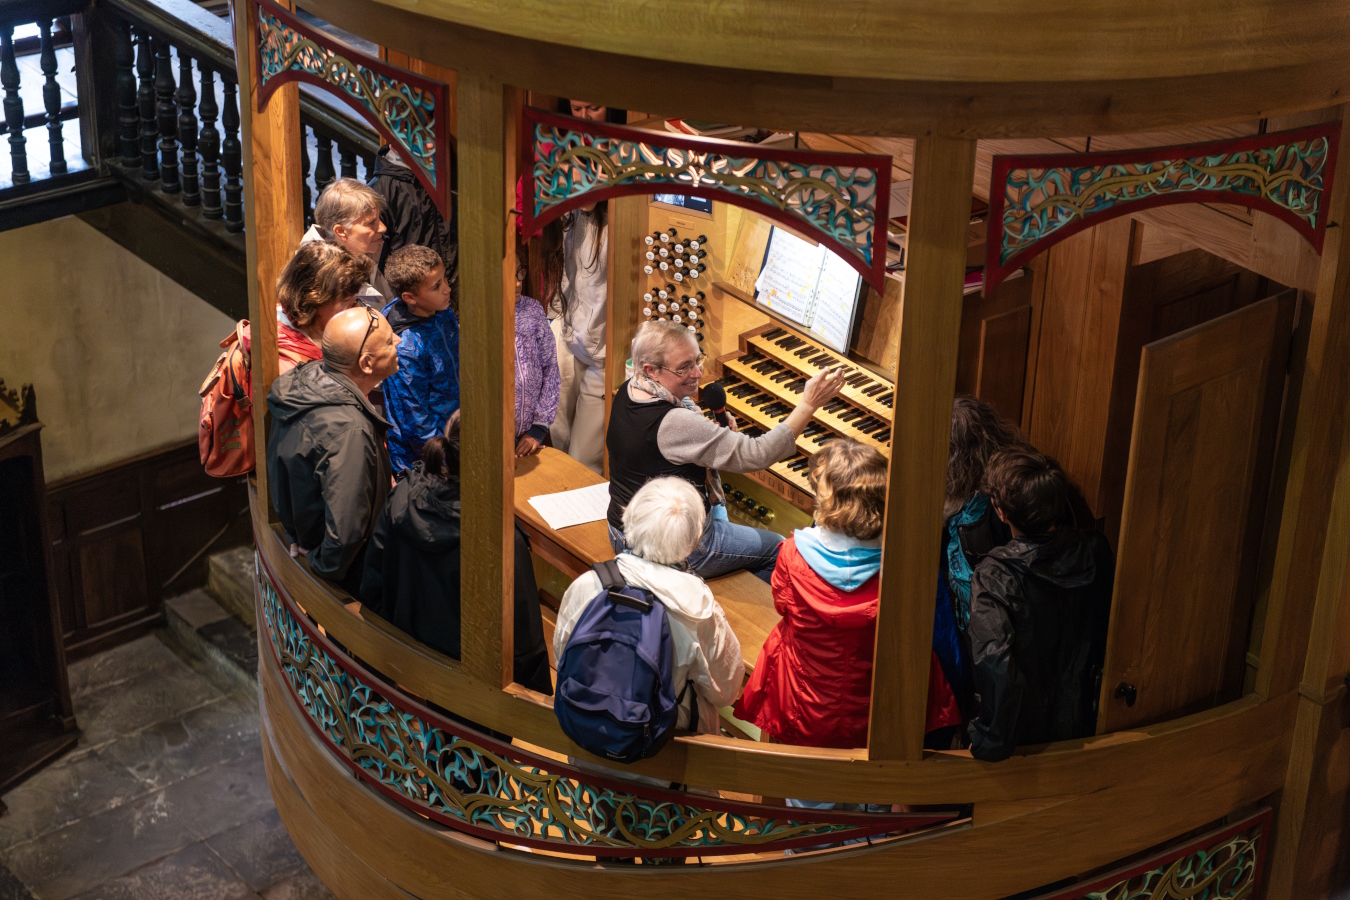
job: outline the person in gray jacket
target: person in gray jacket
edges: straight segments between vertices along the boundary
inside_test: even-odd
[[[274,420],[268,442],[267,468],[272,501],[295,555],[306,555],[312,572],[356,595],[363,567],[361,560],[366,542],[391,488],[392,469],[383,438],[389,425],[370,403],[366,395],[398,367],[396,349],[400,340],[380,313],[358,306],[332,317],[322,337],[323,360],[308,362],[280,376],[273,384],[266,402]]]

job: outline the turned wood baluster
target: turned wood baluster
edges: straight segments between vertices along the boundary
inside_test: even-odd
[[[313,198],[309,180],[311,162],[308,147],[308,128],[302,124],[300,130],[300,150],[302,201],[302,210],[305,226],[313,225],[313,209],[312,202]]]
[[[179,110],[178,123],[178,139],[182,152],[181,171],[184,205],[193,207],[201,205],[200,185],[198,176],[197,143],[197,119],[195,113],[196,100],[191,57],[180,48],[177,52],[180,65],[180,75],[177,100]]]
[[[182,187],[179,178],[177,132],[177,113],[175,100],[176,86],[172,65],[171,45],[167,42],[155,38],[155,72],[156,114],[159,135],[160,189],[166,193],[179,193]]]
[[[19,95],[20,77],[15,58],[12,36],[13,27],[7,26],[0,28],[0,85],[4,90],[3,107],[11,151],[12,163],[12,184],[30,183],[31,179],[27,164],[23,120],[24,120],[23,103]]]
[[[374,167],[375,161],[374,157],[368,156],[361,156],[360,159],[364,170],[363,180],[368,182],[374,173]]]
[[[115,93],[118,105],[118,125],[119,145],[123,162],[129,166],[138,166],[141,161],[135,73],[135,50],[129,22],[116,17],[113,22],[115,41]]]
[[[334,168],[332,155],[333,143],[331,139],[320,134],[316,130],[317,158],[314,170],[316,187],[320,195],[329,184],[336,180],[336,173]]]
[[[159,179],[159,171],[157,150],[158,128],[155,112],[155,93],[153,81],[155,64],[151,36],[144,28],[135,28],[137,50],[136,67],[139,83],[137,94],[140,134],[140,151],[143,176],[146,180],[154,181]]]
[[[235,232],[244,230],[242,203],[242,146],[239,139],[240,117],[237,102],[237,84],[227,73],[222,73],[224,88],[224,108],[222,114],[222,123],[225,130],[225,136],[222,146],[222,164],[226,175],[224,213],[227,230]]]
[[[220,159],[221,138],[215,124],[219,111],[215,96],[213,69],[204,61],[199,63],[201,90],[200,116],[202,122],[198,144],[202,161],[202,201],[204,218],[219,219],[223,214],[221,196]]]
[[[357,178],[356,154],[353,150],[344,148],[339,145],[339,153],[340,173],[342,178]]]
[[[56,80],[57,62],[51,35],[51,21],[40,20],[38,24],[40,35],[40,67],[44,76],[43,95],[46,123],[49,137],[50,161],[49,171],[54,175],[68,173],[68,168],[64,153],[64,142],[60,117],[61,107],[61,89]]]

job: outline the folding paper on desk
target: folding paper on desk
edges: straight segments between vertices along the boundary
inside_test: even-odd
[[[609,502],[609,482],[605,482],[584,488],[556,493],[540,495],[529,498],[529,502],[551,528],[555,530],[606,519]]]

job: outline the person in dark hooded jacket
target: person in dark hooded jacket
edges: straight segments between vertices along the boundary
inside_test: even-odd
[[[456,196],[454,185],[456,162],[453,148],[451,154],[450,218],[442,217],[434,201],[399,154],[387,145],[379,151],[369,185],[386,200],[380,216],[387,230],[384,247],[377,265],[382,273],[390,255],[405,246],[420,245],[433,249],[443,261],[446,280],[451,289],[453,309],[458,307],[458,240],[455,214]]]
[[[989,551],[976,565],[971,581],[970,634],[977,710],[966,729],[972,756],[992,761],[1008,758],[1018,745],[1039,744],[1088,736],[1095,732],[1100,675],[1104,659],[1114,573],[1114,557],[1102,534],[1058,525],[1069,500],[1070,484],[1056,462],[1027,448],[1000,451],[988,464],[983,485],[997,516],[1010,528],[1012,540]]]
[[[359,596],[364,605],[403,631],[440,652],[457,659],[461,652],[460,582],[460,521],[458,445],[444,437],[434,437],[425,444],[422,458],[393,489],[370,537]],[[527,541],[518,525],[515,530],[514,681],[549,696],[553,691],[538,594]]]
[[[330,320],[322,339],[323,360],[307,362],[275,379],[266,402],[274,420],[267,446],[267,471],[273,505],[292,547],[292,555],[306,554],[312,572],[355,593],[363,569],[359,557],[389,491],[392,471],[384,440],[388,425],[367,399],[369,392],[398,367],[398,338],[380,313],[363,306],[341,312]]]

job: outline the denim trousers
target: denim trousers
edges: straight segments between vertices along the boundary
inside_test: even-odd
[[[779,547],[784,538],[775,532],[732,523],[728,521],[725,506],[719,504],[713,507],[707,517],[704,530],[697,547],[679,567],[706,580],[745,569],[768,584],[776,563]],[[611,544],[617,554],[628,549],[623,533],[610,525],[607,529]]]

